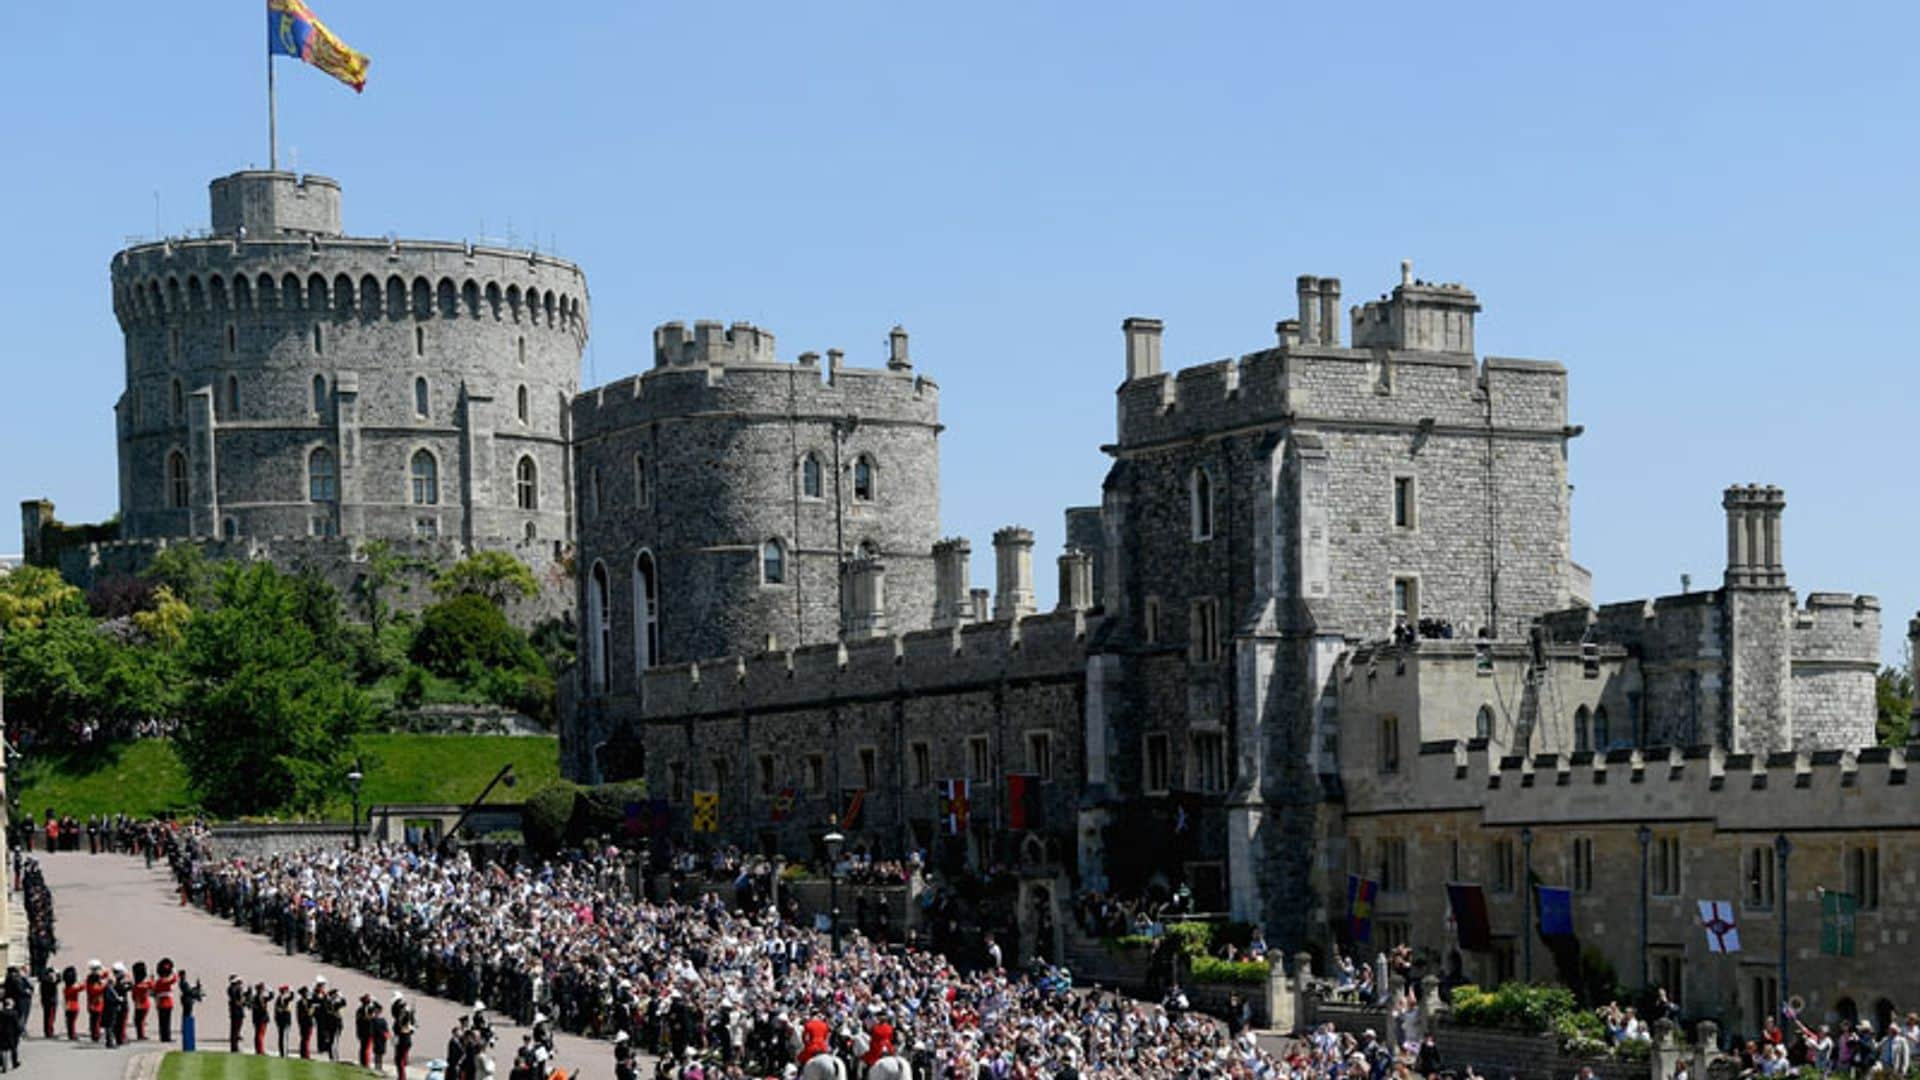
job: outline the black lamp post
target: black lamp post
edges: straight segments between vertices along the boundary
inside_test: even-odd
[[[353,850],[359,851],[360,847],[359,818],[359,795],[363,777],[360,764],[357,759],[354,766],[347,775],[352,801],[352,810],[351,829]]]
[[[1649,966],[1649,851],[1653,831],[1643,823],[1635,830],[1640,850],[1639,934],[1640,943],[1640,983],[1643,988],[1650,985]]]
[[[837,898],[837,859],[846,838],[835,828],[823,838],[828,853],[830,893],[829,901],[830,911],[830,937],[832,953],[837,958],[840,954],[840,911]]]
[[[1530,827],[1524,827],[1519,831],[1523,850],[1523,911],[1525,919],[1522,941],[1523,949],[1523,981],[1531,983],[1532,979],[1532,953],[1534,888],[1532,882],[1532,862],[1531,857],[1533,833]]]
[[[1775,900],[1778,906],[1779,935],[1778,976],[1778,1003],[1783,1004],[1788,1001],[1790,992],[1788,974],[1789,949],[1788,944],[1788,909],[1790,898],[1788,875],[1788,861],[1793,845],[1784,832],[1776,835],[1774,843],[1778,884]]]

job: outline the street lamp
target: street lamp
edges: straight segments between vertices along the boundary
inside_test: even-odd
[[[829,901],[830,911],[830,937],[832,953],[837,958],[840,954],[840,911],[837,898],[837,860],[846,838],[836,828],[826,834],[823,839],[828,852],[830,893]]]
[[[360,847],[359,820],[359,795],[363,777],[360,763],[357,759],[354,766],[347,776],[347,781],[350,789],[352,801],[352,811],[351,828],[353,849],[358,851]]]
[[[1650,986],[1649,965],[1649,873],[1650,845],[1653,836],[1651,828],[1643,823],[1637,829],[1635,834],[1640,850],[1639,928],[1640,950],[1640,983],[1642,987]]]

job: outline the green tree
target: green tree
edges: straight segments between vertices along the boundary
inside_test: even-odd
[[[240,815],[283,809],[317,812],[344,783],[349,737],[371,717],[371,706],[341,663],[314,637],[309,591],[268,563],[226,566],[213,588],[217,607],[196,617],[189,626],[183,655],[190,686],[176,748],[202,805],[218,815]]]
[[[1881,669],[1876,680],[1877,732],[1880,744],[1887,746],[1905,746],[1909,739],[1909,726],[1914,704],[1914,685],[1909,669],[1889,666]]]
[[[468,595],[479,596],[502,608],[512,599],[531,599],[539,594],[538,580],[528,566],[509,553],[498,551],[481,551],[459,561],[435,577],[431,586],[436,596],[450,598]]]
[[[166,649],[175,649],[184,643],[186,629],[192,618],[192,609],[186,602],[176,597],[168,586],[161,585],[153,591],[150,609],[133,612],[131,616],[134,625],[154,644]]]
[[[412,660],[442,678],[470,679],[487,669],[541,670],[540,661],[523,635],[509,623],[501,609],[481,595],[467,593],[430,606],[422,613],[411,651]]]
[[[85,614],[85,599],[81,591],[65,582],[56,570],[25,564],[0,577],[0,631],[12,633],[40,626],[48,620],[59,616]]]
[[[82,614],[59,614],[33,625],[11,630],[0,640],[0,662],[4,663],[8,733],[31,732],[44,736],[64,729],[69,724],[95,718],[97,706],[95,694],[110,663],[113,644],[97,632],[94,622]]]
[[[173,543],[159,551],[141,575],[155,585],[167,587],[173,595],[195,609],[203,609],[213,602],[216,577],[216,564],[208,559],[201,545],[190,543]]]
[[[393,593],[406,594],[411,588],[406,576],[426,564],[422,560],[397,552],[389,541],[377,540],[363,545],[357,550],[362,562],[362,568],[353,586],[353,591],[365,620],[377,639],[392,619],[393,608],[389,598]]]

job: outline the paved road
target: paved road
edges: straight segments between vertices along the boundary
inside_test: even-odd
[[[225,1049],[227,1032],[224,990],[229,973],[273,986],[310,984],[322,973],[354,1003],[365,992],[386,1004],[395,990],[403,990],[418,1008],[420,1021],[410,1078],[424,1075],[425,1061],[441,1056],[460,1009],[452,1002],[418,996],[412,991],[352,970],[317,963],[311,956],[288,956],[268,939],[252,935],[194,908],[181,906],[166,873],[146,870],[143,860],[125,855],[37,854],[54,895],[60,949],[53,960],[57,970],[71,964],[83,971],[90,957],[108,964],[144,959],[151,968],[163,954],[201,981],[208,996],[197,1011],[201,1049]],[[56,1080],[122,1080],[129,1057],[155,1049],[155,1043],[136,1043],[111,1051],[84,1041],[77,1044],[39,1039],[39,1001],[34,1001],[33,1036],[22,1045],[23,1075]],[[605,1080],[613,1075],[610,1044],[560,1034],[555,1041],[560,1063],[589,1080]],[[498,1074],[503,1076],[524,1031],[496,1017]],[[341,1041],[343,1058],[355,1052],[350,1026]],[[270,1026],[267,1037],[270,1051],[276,1039]],[[150,1016],[149,1036],[158,1037]],[[241,1045],[251,1048],[250,1030]]]

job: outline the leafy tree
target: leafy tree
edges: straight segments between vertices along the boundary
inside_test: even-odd
[[[372,715],[368,700],[315,635],[310,592],[268,563],[224,567],[213,589],[217,608],[196,616],[189,625],[183,656],[190,683],[177,750],[203,806],[216,814],[235,815],[282,809],[318,811],[341,786],[348,768],[348,738]]]
[[[479,594],[465,593],[433,605],[423,611],[411,651],[412,659],[429,671],[444,678],[470,679],[492,668],[539,669],[539,661],[525,637],[509,623],[500,608]]]
[[[1903,667],[1883,667],[1876,679],[1877,733],[1882,746],[1904,746],[1908,743],[1910,718],[1914,707],[1914,684],[1909,670]]]
[[[512,599],[530,599],[539,595],[539,583],[530,568],[511,554],[499,551],[481,551],[459,561],[434,578],[432,588],[436,596],[448,598],[470,595],[479,596],[502,608]]]
[[[130,575],[118,574],[99,580],[87,592],[87,604],[92,614],[99,618],[109,619],[129,616],[149,608],[152,604],[156,588],[150,581]]]
[[[176,597],[196,609],[206,608],[213,600],[216,577],[216,564],[208,559],[201,545],[189,543],[174,543],[164,548],[150,561],[142,576],[156,586],[165,586]]]
[[[86,607],[83,595],[78,589],[66,583],[56,570],[25,564],[0,577],[0,629],[10,634],[40,626],[48,620],[59,616],[84,614]]]
[[[0,658],[4,663],[9,728],[45,737],[63,729],[66,725],[95,717],[95,693],[109,664],[114,645],[97,632],[92,620],[80,614],[58,614],[39,623],[11,629],[0,641]],[[74,590],[74,604],[78,604],[78,590]]]
[[[134,611],[131,616],[133,623],[149,641],[162,648],[172,650],[184,643],[186,630],[194,612],[186,602],[175,597],[170,588],[164,585],[153,589],[148,607],[144,610]]]
[[[358,600],[365,620],[377,639],[393,617],[393,608],[388,598],[392,593],[407,594],[412,587],[406,580],[408,573],[426,566],[425,561],[397,552],[389,541],[379,540],[362,545],[357,552],[363,561],[363,568],[353,586],[354,595]]]

